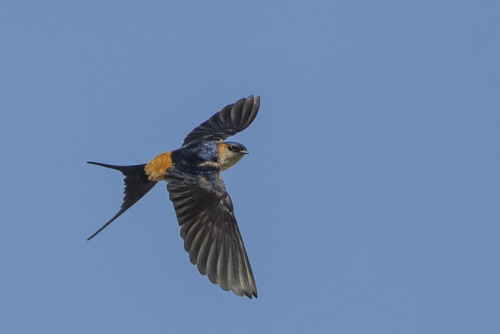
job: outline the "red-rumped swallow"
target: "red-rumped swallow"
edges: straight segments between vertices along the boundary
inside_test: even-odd
[[[257,289],[252,271],[233,211],[233,205],[220,173],[235,164],[248,152],[244,145],[234,142],[224,142],[226,138],[246,129],[254,120],[259,110],[260,98],[251,95],[227,106],[190,132],[185,139],[181,148],[158,155],[147,164],[124,166],[118,166],[94,162],[87,163],[118,170],[124,175],[125,190],[121,210],[86,240],[90,240],[139,200],[159,182],[166,180],[170,199],[173,203],[180,229],[180,233],[192,264],[196,264],[200,273],[207,276],[212,283],[219,284],[222,289],[227,291],[231,290],[238,296],[257,297]]]

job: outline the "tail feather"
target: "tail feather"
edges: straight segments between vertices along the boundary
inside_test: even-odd
[[[87,162],[90,164],[98,165],[104,167],[119,170],[124,176],[124,182],[125,186],[123,202],[120,210],[107,222],[103,226],[87,239],[87,241],[93,238],[129,208],[144,196],[148,192],[152,189],[157,182],[149,180],[144,170],[145,164],[140,165],[122,166],[118,166],[94,162]]]

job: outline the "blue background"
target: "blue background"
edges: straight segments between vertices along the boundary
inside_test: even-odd
[[[12,333],[500,333],[500,133],[500,6],[497,1],[253,1],[3,1],[0,5],[0,145],[1,153],[0,332]],[[163,183],[158,186],[90,243],[85,240],[119,209],[123,192],[121,173],[85,164],[87,160],[116,164],[143,164],[158,154],[179,147],[186,134],[224,106],[250,94],[261,95],[261,111],[252,126],[232,139],[246,144],[251,154],[223,174],[257,281],[259,299],[251,300],[223,291],[198,273],[184,252],[175,215]]]

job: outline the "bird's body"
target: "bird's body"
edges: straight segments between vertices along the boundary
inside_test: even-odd
[[[211,282],[218,284],[225,290],[232,290],[235,294],[257,297],[257,292],[252,272],[234,215],[232,202],[227,192],[220,173],[235,164],[248,152],[243,144],[222,141],[228,137],[242,131],[252,123],[259,109],[260,99],[250,96],[227,106],[189,133],[181,148],[158,155],[147,164],[127,166],[117,166],[93,162],[89,163],[121,171],[124,175],[125,189],[123,203],[119,212],[88,239],[90,240],[140,199],[160,181],[167,180],[167,189],[174,206],[180,227],[185,249],[189,254],[191,262],[197,265],[201,274],[208,276]]]

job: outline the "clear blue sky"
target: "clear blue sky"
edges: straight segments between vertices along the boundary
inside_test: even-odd
[[[3,1],[0,7],[0,150],[1,156],[0,333],[500,333],[500,4],[495,1],[433,1],[390,1]],[[120,208],[122,194],[121,174],[84,163],[88,160],[117,164],[145,163],[158,154],[179,147],[186,134],[225,105],[250,94],[262,96],[261,111],[252,126],[232,139],[244,143],[251,154],[223,174],[255,275],[259,299],[240,298],[211,284],[188,260],[165,185],[156,188],[91,242],[85,240]]]

